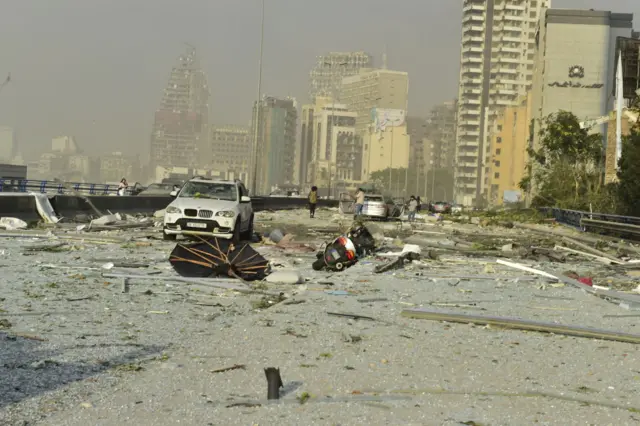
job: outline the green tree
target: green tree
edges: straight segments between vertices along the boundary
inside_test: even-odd
[[[527,173],[520,183],[520,187],[525,190],[533,190],[535,194],[532,204],[536,206],[553,206],[571,209],[595,209],[606,208],[611,203],[604,185],[604,160],[605,156],[602,135],[589,133],[588,129],[581,129],[579,119],[568,111],[560,111],[542,119],[538,150],[529,149],[530,163],[527,168]]]
[[[640,163],[640,131],[637,127],[632,130],[630,135],[624,138],[621,157],[618,163],[618,170],[617,175],[618,179],[617,190],[617,194],[620,205],[619,210],[621,214],[637,216],[640,216],[640,169],[638,166]]]

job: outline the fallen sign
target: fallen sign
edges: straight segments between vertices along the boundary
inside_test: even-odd
[[[461,314],[429,310],[425,309],[409,309],[402,311],[401,316],[409,318],[462,323],[468,324],[487,325],[523,330],[550,333],[570,336],[623,342],[636,344],[640,344],[640,335],[592,328],[526,320],[515,318],[497,317],[468,314]]]

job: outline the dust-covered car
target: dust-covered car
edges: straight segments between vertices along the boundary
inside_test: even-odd
[[[364,203],[362,213],[366,217],[379,219],[386,220],[389,216],[389,207],[383,196],[378,194],[365,194]]]

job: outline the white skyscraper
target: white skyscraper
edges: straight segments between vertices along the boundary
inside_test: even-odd
[[[468,206],[477,203],[484,192],[486,181],[485,171],[488,166],[486,162],[490,141],[490,129],[500,110],[517,102],[519,96],[526,94],[532,87],[534,68],[535,39],[539,18],[550,5],[550,0],[464,0],[463,7],[460,78],[459,84],[458,123],[456,143],[455,186],[455,201]]]

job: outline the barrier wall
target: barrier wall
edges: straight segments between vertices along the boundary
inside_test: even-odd
[[[172,201],[172,197],[128,196],[121,197],[115,196],[92,196],[84,197],[72,195],[55,195],[49,198],[52,206],[59,218],[72,219],[80,215],[95,216],[95,211],[87,201],[88,200],[103,214],[113,213],[142,214],[151,214],[158,210],[162,210]],[[0,194],[0,217],[13,217],[28,221],[35,221],[40,220],[34,196],[29,194],[17,193]],[[268,197],[256,197],[252,199],[253,211],[286,210],[306,208],[308,201],[304,198]],[[318,207],[338,207],[338,200],[318,200]]]
[[[33,195],[23,194],[4,194],[0,196],[0,217],[14,217],[29,222],[42,220],[37,210],[35,197]]]

